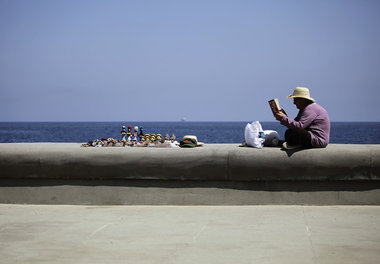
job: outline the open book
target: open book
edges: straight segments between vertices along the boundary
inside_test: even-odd
[[[268,102],[273,113],[273,115],[274,115],[279,112],[282,111],[284,110],[280,107],[280,106],[278,98],[274,98],[276,99],[273,99],[269,101]]]

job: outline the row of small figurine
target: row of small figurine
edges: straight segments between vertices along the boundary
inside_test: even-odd
[[[122,147],[124,143],[116,139],[111,138],[105,139],[107,138],[103,138],[101,139],[97,139],[81,145],[83,146],[81,147],[115,147],[113,146]]]
[[[155,143],[160,143],[169,142],[174,143],[176,140],[176,138],[174,134],[172,134],[171,138],[167,133],[164,138],[163,138],[161,134],[145,134],[144,136],[140,137],[140,140],[136,142],[142,143],[146,142]],[[132,143],[135,140],[131,140]],[[127,141],[128,143],[128,140]]]
[[[174,133],[170,138],[167,133],[163,139],[161,134],[146,134],[139,137],[138,142],[137,140],[129,139],[119,141],[119,140],[111,138],[106,139],[106,138],[99,139],[91,141],[82,145],[84,147],[123,147],[127,146],[134,147],[176,147],[180,144],[176,140]]]
[[[121,133],[122,137],[121,141],[125,142],[126,141],[140,141],[141,138],[145,135],[142,127],[140,125],[140,130],[139,132],[139,127],[137,126],[134,127],[134,131],[132,133],[132,126],[128,126],[128,130],[126,132],[126,126],[123,126],[122,129]]]
[[[151,140],[143,140],[139,142],[130,141],[130,142],[125,141],[121,141],[111,138],[107,138],[109,139],[102,138],[101,140],[97,139],[81,145],[83,146],[81,147],[171,147],[171,148],[180,146],[179,145],[178,141],[172,140],[157,141]]]
[[[122,129],[121,133],[122,137],[121,141],[124,142],[138,142],[143,143],[149,141],[152,143],[156,143],[160,142],[162,143],[170,141],[172,143],[177,139],[173,133],[171,137],[170,138],[168,134],[166,134],[164,139],[161,134],[145,134],[142,127],[135,126],[132,134],[132,126],[128,126],[128,130],[126,132],[126,126],[123,126]]]
[[[124,145],[124,146],[139,147],[178,147],[179,145],[174,134],[170,137],[167,133],[163,139],[161,134],[146,134],[143,136],[141,136],[139,141],[136,141],[132,139],[131,141],[122,141]]]

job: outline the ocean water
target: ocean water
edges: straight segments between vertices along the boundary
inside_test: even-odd
[[[142,126],[145,133],[154,134],[170,135],[174,133],[179,141],[184,135],[196,135],[199,141],[206,143],[241,143],[244,139],[244,128],[248,122],[139,122],[134,122],[0,122],[0,143],[21,142],[74,142],[83,143],[97,139],[104,138],[110,138],[121,139],[120,131],[123,125],[128,126]],[[343,144],[380,144],[380,122],[332,122],[331,126],[330,143]],[[264,130],[276,130],[282,139],[286,128],[278,122],[261,122],[262,126]]]

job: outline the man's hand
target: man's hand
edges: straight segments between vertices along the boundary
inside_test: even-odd
[[[275,116],[276,120],[280,120],[279,121],[281,120],[284,115],[285,117],[285,114],[281,111],[280,111],[276,113]]]

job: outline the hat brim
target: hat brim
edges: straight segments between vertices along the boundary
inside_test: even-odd
[[[179,145],[180,147],[189,148],[200,147],[204,145],[204,143],[200,142],[196,143],[198,144],[191,143],[193,142],[189,142],[187,143],[183,143]]]
[[[178,145],[182,148],[193,148],[197,147],[197,145],[192,143],[186,143]]]
[[[287,98],[301,98],[309,100],[315,102],[315,99],[311,98],[312,97],[302,96],[294,96],[293,94],[289,94],[291,95],[287,96]]]

